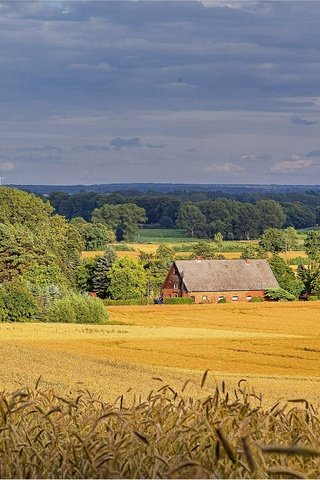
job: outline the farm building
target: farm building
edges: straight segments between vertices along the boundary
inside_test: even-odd
[[[163,299],[170,297],[191,297],[195,303],[216,303],[223,301],[231,302],[234,301],[250,301],[252,297],[263,296],[266,288],[279,288],[278,283],[271,269],[267,260],[198,260],[183,260],[175,261],[171,267],[162,288]]]

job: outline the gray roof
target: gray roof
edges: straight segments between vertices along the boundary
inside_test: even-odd
[[[213,291],[217,292],[224,291],[245,291],[264,290],[267,288],[279,288],[278,283],[271,269],[267,260],[250,260],[248,261],[240,259],[241,260],[179,260],[175,262],[177,268],[184,281],[185,286],[188,291]]]

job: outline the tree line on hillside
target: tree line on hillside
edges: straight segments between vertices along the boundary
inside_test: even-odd
[[[79,217],[89,222],[107,223],[116,233],[118,239],[133,239],[135,231],[132,221],[128,226],[128,219],[134,218],[136,223],[165,228],[182,228],[186,230],[188,235],[195,237],[210,238],[216,233],[221,232],[225,239],[247,239],[258,238],[266,228],[280,228],[293,227],[298,229],[316,226],[320,223],[320,192],[309,192],[289,193],[280,195],[242,194],[235,198],[227,197],[216,197],[205,192],[181,193],[166,195],[153,193],[136,195],[120,193],[102,194],[94,192],[87,192],[71,195],[61,192],[54,192],[49,196],[49,200],[58,214],[62,215],[69,219]],[[119,210],[123,212],[123,219],[119,218]],[[141,209],[134,211],[134,206]]]

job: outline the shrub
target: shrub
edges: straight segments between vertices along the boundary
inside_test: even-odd
[[[189,297],[168,297],[170,298],[166,298],[164,303],[167,304],[191,304],[195,302]]]
[[[309,296],[308,297],[308,301],[319,301],[320,299],[320,297],[315,295],[311,295]]]
[[[25,322],[39,319],[41,315],[40,307],[36,300],[28,288],[23,282],[18,280],[7,283],[4,287],[0,287],[0,321],[5,322]]]
[[[277,301],[293,301],[296,299],[295,296],[290,293],[284,289],[282,288],[268,288],[270,289],[266,289],[265,293],[266,297],[270,300]]]
[[[308,265],[309,264],[309,260],[310,259],[299,256],[296,256],[298,257],[290,258],[288,261],[289,265],[300,265],[300,264],[304,265]]]
[[[111,305],[109,306],[116,305],[146,305],[147,302],[145,298],[140,299],[122,300],[118,300],[106,298],[106,299],[102,300],[105,305]]]
[[[117,244],[113,244],[112,247],[115,251],[133,251],[136,250],[132,247],[131,247],[125,243],[119,243]]]
[[[263,302],[265,301],[264,297],[254,296],[249,300],[249,302],[258,303]]]
[[[71,293],[61,298],[59,298],[50,303],[46,311],[46,321],[51,322],[74,323],[103,324],[107,323],[108,319],[108,315],[103,302],[99,299],[87,295]]]

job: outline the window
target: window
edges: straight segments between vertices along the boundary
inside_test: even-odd
[[[207,301],[208,299],[207,295],[203,295],[202,298],[203,301]]]
[[[174,289],[178,289],[179,287],[180,286],[176,283],[174,283],[173,287]]]
[[[192,301],[195,302],[195,296],[191,296]]]
[[[239,299],[240,298],[236,295],[233,295],[232,297],[232,301],[238,301]]]
[[[246,299],[247,301],[251,301],[252,300],[252,296],[247,296]]]
[[[218,299],[218,303],[226,303],[226,300],[224,296],[219,296]]]

